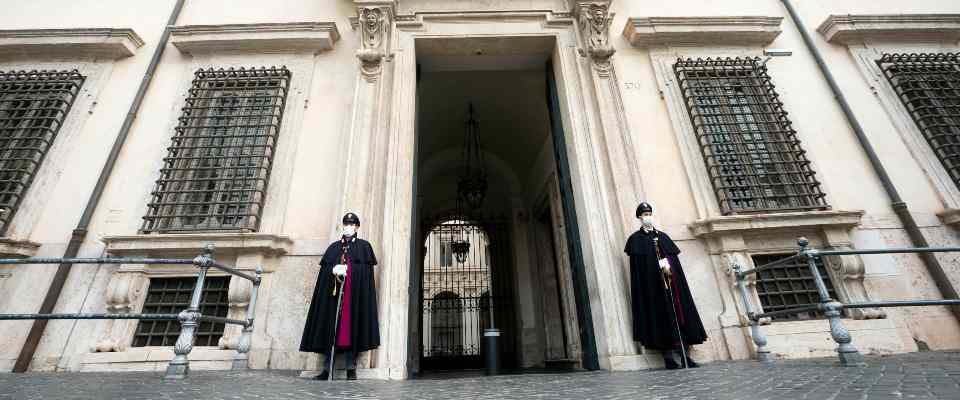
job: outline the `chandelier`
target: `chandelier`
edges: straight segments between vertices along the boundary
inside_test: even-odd
[[[487,192],[487,179],[480,148],[479,125],[474,116],[474,108],[471,102],[468,108],[468,119],[466,123],[466,132],[463,150],[463,162],[457,187],[458,195],[458,200],[462,200],[470,209],[475,210],[481,206]]]
[[[468,219],[465,206],[472,210],[476,210],[480,208],[485,197],[487,189],[487,178],[484,168],[480,145],[479,130],[479,124],[475,118],[473,105],[471,102],[468,106],[468,114],[462,158],[463,162],[457,186],[456,211],[458,218],[457,238],[451,244],[451,249],[458,263],[462,264],[466,262],[469,252],[470,244],[466,237],[465,226]]]

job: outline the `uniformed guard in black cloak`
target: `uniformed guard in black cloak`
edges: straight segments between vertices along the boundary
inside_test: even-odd
[[[336,353],[343,353],[346,363],[347,379],[356,380],[355,358],[358,354],[378,347],[380,343],[376,296],[373,271],[377,261],[370,243],[357,237],[356,233],[360,225],[359,217],[352,213],[348,213],[342,218],[343,230],[341,238],[328,246],[320,262],[320,270],[305,324],[300,351],[324,354],[323,372],[314,379],[327,380],[328,374],[330,352],[335,343]],[[338,295],[342,289],[342,300],[339,323],[335,323]]]
[[[652,214],[652,206],[643,201],[636,210],[636,216],[642,220],[642,228],[630,236],[624,249],[630,259],[633,329],[634,340],[640,342],[644,347],[662,351],[666,369],[678,369],[684,360],[677,361],[675,354],[682,347],[703,343],[707,337],[693,299],[681,264],[677,256],[681,252],[667,234],[654,228]],[[688,368],[698,366],[689,356],[688,348],[683,351]]]

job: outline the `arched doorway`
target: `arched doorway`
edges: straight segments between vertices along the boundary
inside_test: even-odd
[[[464,345],[466,340],[469,347],[469,339],[465,338],[463,304],[462,300],[458,294],[449,291],[445,291],[432,297],[429,301],[430,332],[429,343],[424,345],[429,355],[448,357],[462,355],[467,351]]]
[[[512,291],[509,287],[510,259],[502,223],[469,221],[446,216],[424,224],[423,232],[427,232],[424,240],[421,281],[421,370],[439,370],[481,368],[484,351],[482,344],[483,330],[493,327],[512,332],[513,304]],[[458,257],[454,250],[456,241],[469,243],[469,250]],[[514,350],[511,344],[501,346],[501,353],[508,354]]]
[[[592,325],[571,184],[551,60],[556,49],[552,36],[527,37],[416,39],[416,102],[416,167],[414,177],[414,231],[410,256],[421,265],[411,268],[410,321],[412,334],[408,363],[415,376],[431,370],[481,368],[485,348],[479,345],[485,328],[492,327],[499,329],[499,359],[502,369],[518,370],[563,367],[597,368]],[[433,346],[433,301],[446,290],[457,295],[462,312],[462,352]],[[452,244],[457,235],[475,235],[467,256],[480,259],[480,264],[457,260]],[[485,195],[474,196],[471,174],[477,164],[485,168]],[[479,53],[511,62],[485,63],[475,55]],[[460,274],[485,276],[486,281],[456,278]],[[455,286],[456,291],[437,287],[443,283]],[[469,55],[456,52],[470,48]]]

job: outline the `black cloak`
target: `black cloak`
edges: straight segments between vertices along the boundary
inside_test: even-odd
[[[375,289],[373,269],[377,262],[371,243],[355,237],[349,247],[348,255],[351,265],[350,275],[351,321],[350,337],[351,349],[357,353],[377,348],[380,343],[377,307],[377,294]],[[328,354],[334,341],[335,327],[334,322],[338,298],[332,295],[334,280],[332,270],[335,265],[340,264],[341,252],[341,241],[335,241],[327,248],[320,262],[321,267],[306,320],[299,351]],[[342,314],[341,318],[349,317]]]
[[[630,261],[633,328],[634,340],[651,349],[662,350],[677,349],[679,344],[675,319],[676,313],[685,346],[703,343],[707,337],[693,299],[681,264],[677,256],[681,252],[667,234],[657,231],[648,232],[641,229],[630,236],[624,250],[629,255]],[[674,278],[671,281],[675,299],[679,299],[679,312],[675,313],[671,311],[673,304],[666,290],[654,248],[653,239],[656,235],[659,239],[660,255],[669,259]]]

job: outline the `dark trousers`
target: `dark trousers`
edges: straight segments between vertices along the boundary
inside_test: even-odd
[[[346,365],[346,369],[351,370],[356,369],[355,353],[351,350],[346,350],[341,353],[344,354],[344,360]],[[325,355],[323,363],[323,370],[326,371],[330,366],[330,359],[331,355],[327,354],[329,355]]]

